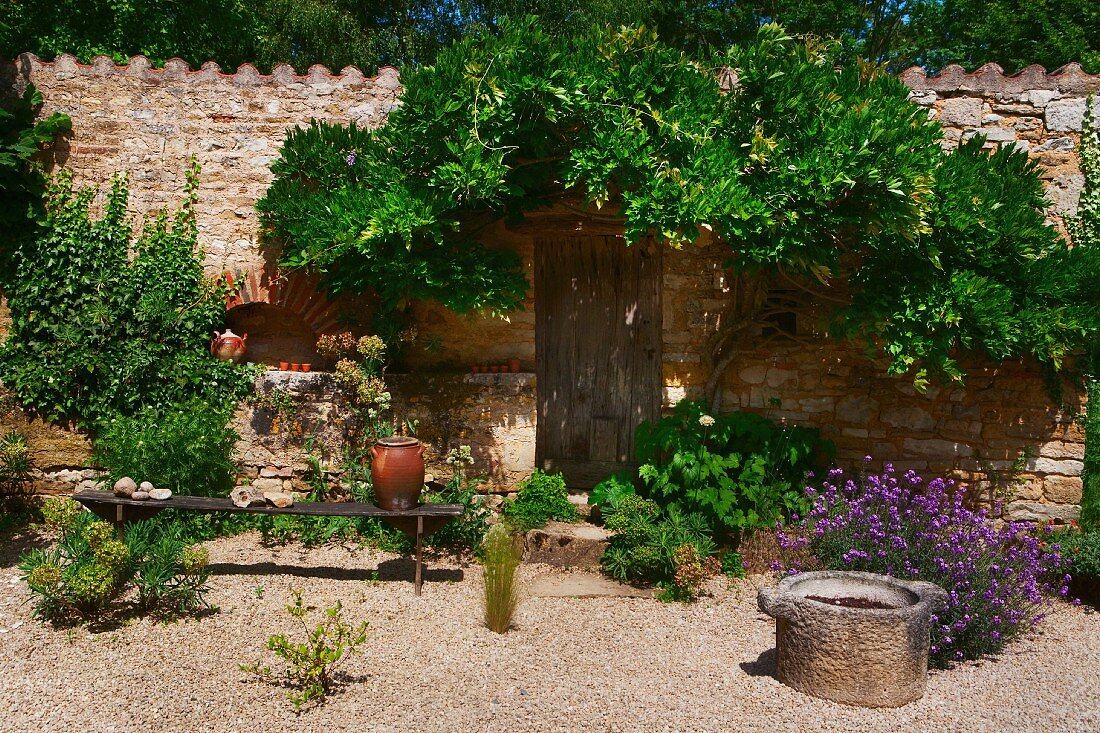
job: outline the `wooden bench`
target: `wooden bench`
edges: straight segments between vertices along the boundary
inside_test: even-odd
[[[101,518],[114,523],[121,533],[126,523],[146,519],[166,509],[205,512],[224,511],[263,514],[287,514],[313,516],[376,517],[416,539],[415,593],[418,597],[421,593],[423,574],[423,537],[430,534],[464,513],[464,508],[458,504],[425,504],[406,511],[387,511],[371,504],[355,502],[313,502],[297,503],[287,509],[268,506],[237,507],[227,498],[173,496],[167,500],[136,500],[115,496],[108,491],[86,490],[74,493],[73,498]]]

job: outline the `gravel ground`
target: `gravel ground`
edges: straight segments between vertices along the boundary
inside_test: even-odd
[[[479,569],[437,559],[430,565],[423,597],[413,596],[411,561],[360,548],[335,546],[305,551],[295,546],[264,548],[253,534],[209,543],[215,573],[210,600],[222,610],[209,618],[164,624],[141,620],[103,632],[55,630],[32,619],[27,591],[14,566],[17,540],[0,553],[0,731],[226,732],[233,731],[772,731],[1100,731],[1100,615],[1063,605],[1037,633],[1014,644],[1002,657],[932,674],[925,698],[898,710],[860,710],[810,698],[782,686],[771,676],[774,624],[757,610],[753,583],[714,581],[711,596],[693,606],[667,605],[645,598],[528,598],[518,611],[516,627],[507,635],[492,634],[481,623]],[[346,666],[347,682],[326,704],[296,716],[280,688],[254,680],[238,669],[239,662],[272,661],[263,644],[270,633],[293,630],[282,607],[292,588],[303,588],[307,601],[318,606],[343,601],[348,619],[370,621],[369,643]],[[557,571],[544,566],[524,566],[527,579]]]

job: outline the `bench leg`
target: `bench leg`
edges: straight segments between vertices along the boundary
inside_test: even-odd
[[[125,506],[119,503],[116,507],[115,528],[120,539],[124,538],[125,516]]]
[[[424,525],[424,520],[421,515],[417,520],[416,551],[415,584],[415,595],[420,597],[422,585],[422,545]]]

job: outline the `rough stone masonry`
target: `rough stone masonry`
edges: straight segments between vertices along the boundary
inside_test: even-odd
[[[265,266],[254,205],[271,181],[270,167],[287,128],[317,119],[377,127],[397,102],[399,80],[396,71],[386,67],[370,79],[352,67],[336,75],[317,65],[302,77],[284,65],[265,77],[248,64],[228,75],[211,62],[194,71],[177,59],[156,70],[141,56],[120,67],[103,56],[84,66],[68,55],[48,64],[27,54],[0,68],[0,88],[18,92],[31,80],[47,98],[43,113],[64,112],[73,118],[73,134],[53,151],[51,165],[71,168],[78,183],[104,183],[116,172],[129,171],[132,183],[131,209],[140,216],[177,202],[191,154],[202,164],[198,221],[209,272],[251,272]],[[994,498],[1005,498],[1010,516],[1071,520],[1080,497],[1083,438],[1077,419],[1082,398],[1070,393],[1065,409],[1052,403],[1034,366],[1022,361],[996,366],[973,360],[966,386],[939,386],[918,394],[906,379],[884,376],[882,368],[849,345],[813,338],[796,343],[774,342],[746,352],[722,385],[722,409],[751,409],[778,420],[817,426],[838,445],[838,459],[851,464],[865,455],[933,473],[950,473],[973,483]],[[414,366],[446,375],[402,379],[395,401],[418,416],[432,443],[436,461],[458,443],[474,443],[479,469],[505,490],[534,466],[534,382],[529,374],[513,381],[459,375],[471,364],[515,356],[528,372],[534,357],[534,299],[529,295],[525,310],[506,322],[456,316],[425,306],[415,310],[421,335],[435,346],[414,359]],[[946,146],[980,133],[993,145],[1018,145],[1041,164],[1049,198],[1051,224],[1064,231],[1063,217],[1075,211],[1083,182],[1076,153],[1087,96],[1100,91],[1100,77],[1087,75],[1074,63],[1050,73],[1034,65],[1011,77],[991,63],[970,74],[953,65],[933,77],[916,68],[900,74],[915,100],[944,125]],[[705,242],[665,260],[663,306],[664,403],[700,395],[705,376],[703,348],[729,300],[719,246]],[[40,464],[39,489],[64,490],[94,478],[84,437],[9,414],[5,421],[28,430]],[[305,463],[284,436],[265,433],[267,420],[248,407],[237,417],[245,475],[299,484]],[[324,418],[329,390],[301,384],[307,422]],[[501,241],[517,249],[531,268],[531,240],[502,232]]]

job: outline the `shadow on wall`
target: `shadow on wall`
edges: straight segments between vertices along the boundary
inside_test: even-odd
[[[1048,388],[1037,366],[1018,360],[995,366],[974,358],[962,363],[967,376],[964,385],[934,384],[921,394],[907,378],[886,376],[884,365],[869,361],[858,348],[842,343],[822,341],[819,345],[778,344],[754,351],[746,351],[726,376],[722,402],[724,410],[748,409],[776,420],[819,427],[826,438],[836,442],[840,464],[859,465],[865,455],[873,456],[876,466],[891,461],[899,470],[913,469],[926,475],[949,475],[966,482],[986,501],[1004,500],[1006,515],[1018,518],[1071,520],[1080,497],[1084,437],[1076,417],[1083,413],[1083,394],[1071,385],[1063,385],[1060,405]]]
[[[461,445],[470,445],[476,461],[469,475],[488,477],[488,488],[495,490],[510,489],[530,475],[534,465],[536,408],[534,375],[527,373],[512,374],[427,374],[393,375],[386,377],[394,396],[394,412],[399,418],[418,421],[416,435],[430,447],[426,457],[428,472],[438,476],[449,476],[453,470],[444,463],[448,451]]]

